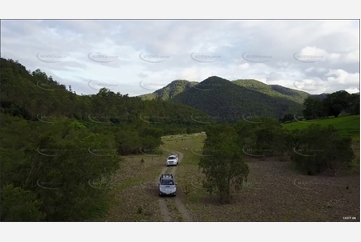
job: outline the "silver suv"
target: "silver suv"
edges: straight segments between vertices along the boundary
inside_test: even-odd
[[[176,184],[174,178],[172,174],[162,174],[159,181],[158,186],[159,197],[160,196],[166,195],[171,196],[176,196]]]

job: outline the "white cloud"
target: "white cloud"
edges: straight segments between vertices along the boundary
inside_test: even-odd
[[[351,74],[346,72],[343,70],[337,69],[339,70],[331,70],[326,74],[327,78],[328,81],[333,83],[336,84],[359,85],[359,73],[355,73]]]
[[[250,65],[249,63],[245,63],[240,65],[239,66],[240,70],[244,70],[249,69]]]
[[[117,21],[50,20],[46,21],[36,20],[3,20],[1,29],[2,43],[2,57],[17,60],[31,70],[40,69],[48,74],[59,78],[60,83],[65,80],[67,85],[73,84],[73,89],[78,93],[97,93],[84,81],[91,79],[112,85],[113,89],[123,94],[138,95],[151,92],[139,86],[141,80],[165,85],[176,79],[186,79],[192,81],[202,81],[213,74],[227,79],[255,79],[269,83],[282,85],[294,89],[294,81],[302,81],[306,84],[310,80],[325,84],[325,90],[318,89],[319,92],[333,92],[341,89],[358,90],[359,82],[359,43],[358,21],[310,21],[280,21],[251,21],[157,20]],[[191,58],[192,52],[205,55],[197,60]],[[145,60],[140,58],[141,52],[154,55]],[[244,58],[244,53],[255,55],[250,59]],[[88,54],[101,53],[93,59]],[[162,55],[170,57],[162,59]]]

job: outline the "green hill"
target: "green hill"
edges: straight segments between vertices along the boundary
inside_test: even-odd
[[[288,113],[299,113],[303,108],[301,104],[283,97],[277,96],[271,96],[262,92],[238,85],[230,81],[216,76],[212,76],[198,84],[186,90],[172,98],[170,101],[187,105],[200,110],[204,111],[210,115],[224,121],[230,121],[232,122],[247,117],[265,115],[279,118]]]
[[[157,98],[159,98],[163,100],[167,100],[171,98],[172,98],[178,94],[187,90],[198,84],[198,82],[191,82],[184,80],[176,80],[167,85],[167,86],[155,91],[155,92],[148,94],[140,95],[139,97],[144,100],[151,100]]]
[[[74,118],[82,122],[95,124],[104,122],[116,125],[120,125],[137,130],[141,127],[149,126],[154,127],[153,123],[159,128],[170,131],[181,127],[185,129],[194,125],[199,125],[191,117],[191,115],[198,115],[205,116],[208,114],[184,105],[157,100],[144,101],[137,97],[130,97],[126,94],[114,93],[104,88],[100,89],[98,93],[93,95],[78,95],[74,92],[67,90],[65,86],[59,83],[45,73],[38,69],[32,72],[28,71],[24,66],[17,62],[0,58],[1,70],[1,81],[0,85],[1,91],[1,112],[21,117],[27,120],[39,122],[39,116],[49,118],[61,117],[70,119]]]
[[[176,80],[165,87],[158,90],[152,93],[138,96],[143,100],[152,100],[158,98],[187,105],[206,112],[210,115],[224,121],[241,119],[243,115],[249,116],[268,115],[279,118],[288,113],[300,113],[303,109],[302,105],[304,101],[310,94],[305,92],[292,89],[277,85],[268,85],[253,79],[242,79],[231,81],[218,77],[211,77],[211,79],[218,78],[218,82],[225,80],[227,84],[207,82],[190,82],[186,80]]]
[[[360,140],[360,116],[358,115],[353,115],[351,116],[343,116],[335,118],[322,119],[305,121],[292,122],[292,123],[283,124],[283,127],[288,130],[300,129],[304,129],[308,127],[309,125],[314,124],[318,124],[322,126],[326,126],[331,125],[335,127],[341,134],[345,136],[349,136],[356,140]]]
[[[285,98],[298,103],[303,104],[303,101],[311,94],[309,94],[305,92],[292,89],[288,88],[278,85],[268,85],[256,80],[252,79],[241,79],[232,81],[234,83],[240,86],[253,90],[266,94],[272,97],[278,97]]]

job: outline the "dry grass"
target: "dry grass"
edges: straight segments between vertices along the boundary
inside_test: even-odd
[[[301,174],[294,168],[291,162],[282,162],[271,159],[260,160],[245,158],[250,168],[250,173],[247,185],[235,195],[231,204],[223,205],[218,204],[217,198],[211,197],[201,188],[202,175],[199,171],[197,164],[200,157],[189,149],[194,147],[193,151],[199,151],[203,138],[199,137],[178,137],[176,141],[168,139],[165,145],[169,148],[179,150],[187,146],[187,150],[181,150],[184,154],[184,161],[178,171],[178,177],[184,201],[187,208],[193,216],[194,221],[360,221],[360,175],[350,172],[341,172],[338,177],[320,176],[309,176]],[[348,216],[354,216],[357,220],[343,220]]]
[[[121,167],[113,178],[111,186],[111,193],[110,208],[106,217],[99,220],[111,222],[120,221],[132,222],[139,221],[162,221],[162,217],[159,208],[157,190],[154,181],[156,177],[164,166],[165,162],[165,155],[155,157],[144,155],[135,156],[126,156],[121,163]],[[144,163],[140,162],[143,157]]]
[[[182,201],[194,221],[360,221],[360,174],[349,172],[341,172],[338,177],[320,176],[306,176],[295,170],[291,162],[282,162],[270,159],[262,160],[246,159],[250,169],[248,183],[243,189],[235,194],[231,204],[223,205],[218,204],[217,198],[209,196],[203,189],[201,185],[202,175],[198,168],[199,155],[195,151],[199,151],[206,136],[177,135],[163,138],[165,148],[179,151],[184,154],[184,159],[180,164],[175,175],[178,185],[177,197]],[[121,168],[113,179],[112,188],[113,195],[108,216],[100,221],[162,221],[157,192],[154,180],[165,165],[166,153],[160,157],[138,156],[124,157]],[[177,210],[173,198],[164,198],[173,221],[182,221],[182,216]],[[347,216],[356,217],[356,220],[347,220],[342,218]],[[143,158],[145,160],[144,165],[139,161]]]

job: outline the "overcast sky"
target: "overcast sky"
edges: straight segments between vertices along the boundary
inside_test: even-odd
[[[70,85],[77,94],[96,94],[102,86],[114,91],[134,96],[153,92],[178,79],[200,82],[210,76],[219,76],[228,80],[245,79],[255,79],[267,84],[276,84],[308,92],[312,94],[327,93],[342,90],[354,93],[359,91],[359,21],[328,20],[326,21],[246,20],[116,20],[44,20],[2,20],[1,25],[1,57],[17,60],[29,70],[41,69],[61,84]]]

